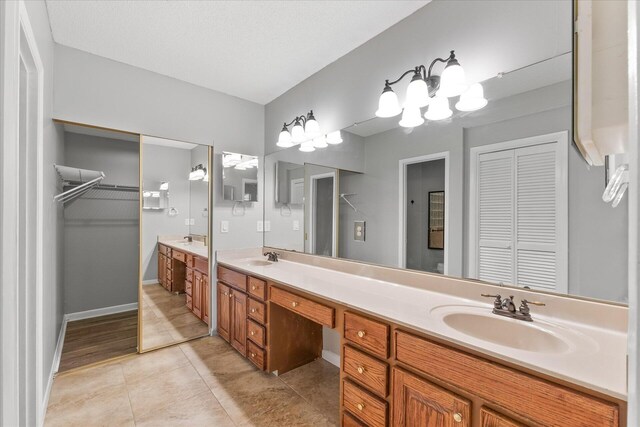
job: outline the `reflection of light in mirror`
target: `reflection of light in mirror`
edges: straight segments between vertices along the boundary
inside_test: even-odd
[[[311,152],[315,151],[316,148],[315,147],[313,141],[305,141],[300,145],[299,150],[303,152]]]
[[[339,144],[343,142],[342,136],[340,130],[327,134],[326,139],[327,144],[334,145],[335,145]]]
[[[169,183],[167,182],[162,182],[159,188],[159,190],[164,191],[168,191],[169,187]]]

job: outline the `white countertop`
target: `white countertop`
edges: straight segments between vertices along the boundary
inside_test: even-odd
[[[443,322],[441,317],[433,314],[439,310],[458,306],[459,310],[472,312],[486,308],[487,313],[491,312],[493,302],[451,295],[426,289],[430,276],[425,275],[423,279],[426,284],[423,288],[419,288],[319,267],[300,262],[284,260],[265,266],[252,265],[249,260],[264,259],[258,251],[218,251],[217,261],[231,267],[287,285],[326,299],[375,315],[504,361],[530,369],[625,401],[627,395],[626,376],[626,359],[627,337],[621,328],[608,328],[597,326],[592,323],[561,319],[552,315],[552,310],[547,306],[544,315],[536,311],[536,306],[531,309],[535,327],[562,332],[563,336],[576,337],[578,345],[558,353],[548,353],[518,349],[488,342],[457,331]],[[570,305],[595,303],[587,301],[577,301],[559,296],[547,296],[547,300],[556,298],[557,308],[563,304],[560,299],[569,300]],[[474,295],[480,293],[476,288],[483,285],[464,281],[474,285]],[[602,310],[608,310],[607,306],[602,304]],[[518,320],[504,319],[513,322],[523,322]]]
[[[159,237],[157,242],[167,246],[180,251],[190,253],[193,255],[207,259],[208,259],[208,250],[209,248],[202,243],[194,240],[193,242],[186,242],[185,239],[176,240],[169,238],[165,238]]]

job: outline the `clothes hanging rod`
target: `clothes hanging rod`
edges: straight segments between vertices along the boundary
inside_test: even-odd
[[[92,189],[103,190],[111,190],[126,191],[139,192],[139,187],[132,186],[128,186],[113,184],[98,184],[94,186],[93,185]],[[81,185],[81,183],[66,183],[64,187],[73,187]]]

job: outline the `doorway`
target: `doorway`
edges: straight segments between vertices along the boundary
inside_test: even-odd
[[[400,224],[399,267],[441,274],[447,274],[448,224],[448,152],[400,160]]]
[[[337,246],[336,237],[337,233],[336,224],[336,203],[337,187],[336,172],[330,172],[316,175],[311,175],[310,179],[311,197],[311,224],[309,236],[309,242],[313,254],[336,257],[337,255]]]

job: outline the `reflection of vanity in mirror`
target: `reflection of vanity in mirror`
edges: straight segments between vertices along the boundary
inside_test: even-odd
[[[209,333],[210,316],[209,247],[209,147],[205,146],[147,136],[143,136],[142,185],[144,189],[143,196],[142,227],[142,280],[140,296],[141,304],[141,352],[203,336]]]

